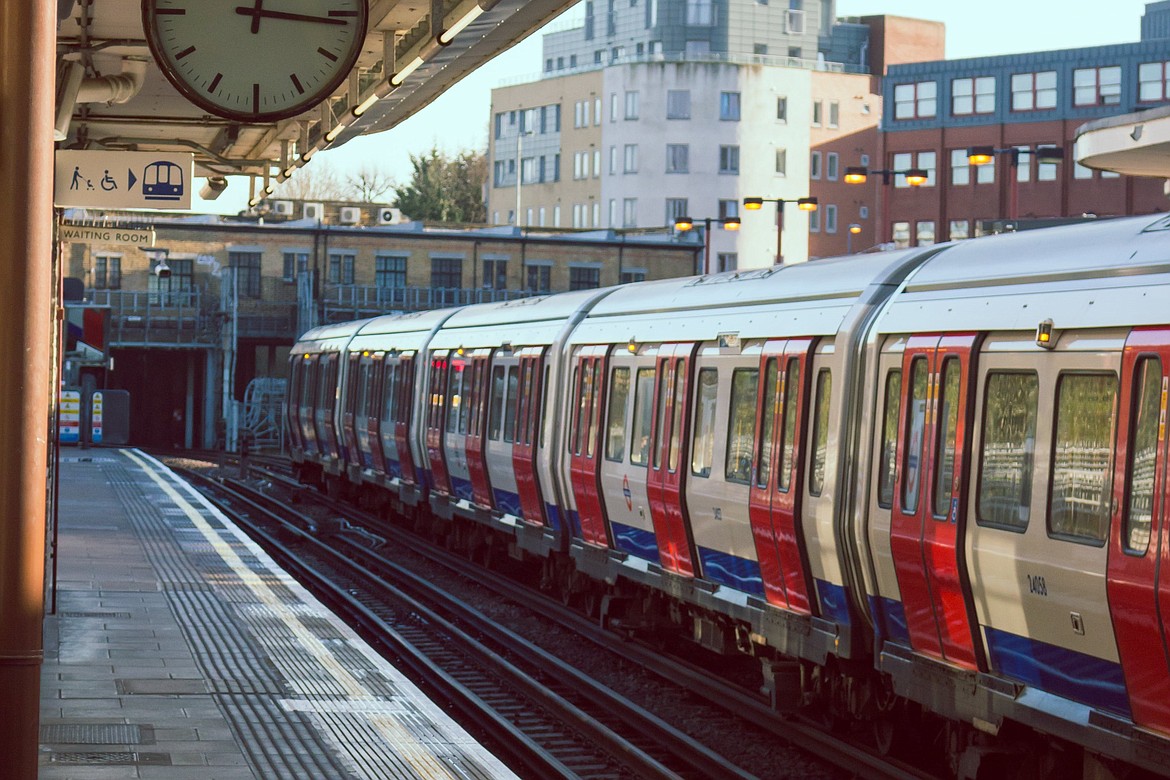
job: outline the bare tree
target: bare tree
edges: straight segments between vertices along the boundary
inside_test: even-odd
[[[347,199],[347,188],[341,181],[335,169],[322,164],[311,163],[297,171],[296,175],[277,186],[273,198],[309,201],[331,201]]]
[[[376,166],[368,161],[364,161],[358,170],[345,175],[345,186],[350,195],[360,202],[367,203],[379,202],[385,199],[386,193],[396,187],[395,179],[389,172]]]

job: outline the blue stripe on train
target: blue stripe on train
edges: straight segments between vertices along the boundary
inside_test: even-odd
[[[505,513],[518,517],[523,517],[518,493],[493,488],[493,492],[495,508]]]
[[[1007,677],[1015,679],[1042,690],[1129,718],[1133,717],[1128,702],[1122,668],[1119,664],[1072,650],[985,626],[992,669]]]
[[[704,547],[699,547],[699,553],[702,576],[708,580],[738,591],[762,597],[765,593],[758,561],[752,560]]]
[[[470,480],[450,475],[449,476],[453,493],[456,498],[466,500],[470,502],[473,501],[473,490]]]
[[[660,564],[660,560],[656,537],[653,532],[617,523],[612,523],[614,538],[615,548],[656,564]]]
[[[546,502],[545,506],[546,516],[550,525],[555,531],[560,532],[563,524],[561,514],[557,506]]]
[[[816,579],[815,584],[819,598],[819,603],[822,617],[840,626],[849,626],[851,622],[846,592],[843,586],[820,579]]]
[[[872,595],[868,598],[870,611],[876,630],[878,647],[886,641],[909,646],[910,641],[908,628],[903,605],[900,601]]]

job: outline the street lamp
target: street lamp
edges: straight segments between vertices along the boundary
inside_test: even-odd
[[[862,230],[862,226],[857,223],[852,223],[848,226],[847,239],[847,254],[852,254],[852,241],[853,235],[859,234]]]
[[[745,197],[743,201],[745,210],[753,211],[761,209],[764,202],[773,202],[777,204],[777,245],[775,262],[778,264],[782,262],[782,239],[784,211],[784,203],[796,203],[800,210],[809,212],[816,211],[818,207],[818,199],[814,197],[804,197],[792,199],[754,197]]]
[[[968,163],[973,166],[992,164],[996,154],[1008,155],[1011,172],[1009,210],[1008,218],[1014,220],[1018,218],[1018,189],[1019,179],[1018,170],[1021,153],[1035,154],[1039,162],[1055,164],[1064,160],[1064,148],[1056,145],[1038,145],[1034,146],[997,148],[993,146],[972,146],[967,149]]]
[[[713,222],[721,224],[724,230],[733,231],[738,231],[741,224],[740,218],[732,216],[721,218],[704,218],[700,220],[704,226],[703,242],[704,246],[704,260],[702,274],[710,274],[710,242],[709,235],[711,226]],[[696,220],[688,216],[681,216],[675,219],[674,228],[682,233],[694,229]]]
[[[907,184],[911,187],[920,187],[928,182],[930,173],[927,169],[920,168],[871,170],[863,166],[847,166],[843,178],[846,184],[857,185],[864,184],[871,174],[881,176],[882,189],[878,196],[879,206],[876,222],[879,226],[877,241],[882,241],[885,227],[886,201],[888,194],[888,188],[894,175],[903,175]]]

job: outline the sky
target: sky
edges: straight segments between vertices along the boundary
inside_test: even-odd
[[[836,12],[839,17],[885,14],[942,21],[946,26],[946,57],[951,59],[1092,46],[1137,41],[1140,36],[1140,21],[1146,5],[1145,0],[1113,0],[1105,4],[1097,0],[837,0]],[[420,155],[435,147],[451,155],[467,150],[486,150],[492,88],[538,79],[541,68],[541,31],[536,32],[450,89],[422,111],[389,131],[356,139],[337,149],[317,154],[309,164],[327,166],[341,176],[357,170],[367,161],[388,172],[400,184],[410,181],[410,154]],[[234,214],[247,208],[248,188],[246,177],[232,177],[228,188],[214,203],[193,198],[193,212]],[[572,9],[544,29],[561,29],[579,22],[580,10]]]

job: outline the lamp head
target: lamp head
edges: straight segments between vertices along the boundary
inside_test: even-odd
[[[913,168],[905,171],[904,173],[907,183],[913,187],[919,187],[926,183],[929,177],[929,173],[926,169]]]
[[[694,228],[694,220],[688,216],[681,216],[676,219],[674,225],[675,229],[682,232],[688,231]]]
[[[1065,154],[1064,147],[1048,145],[1037,146],[1035,152],[1039,163],[1058,163],[1064,160]]]
[[[743,205],[746,210],[761,210],[763,203],[763,198],[757,197],[745,197],[743,200]]]
[[[818,199],[815,197],[806,197],[797,199],[797,205],[800,210],[811,212],[817,210],[818,206]]]
[[[727,217],[722,220],[723,229],[730,231],[738,231],[741,225],[741,221],[739,217]]]
[[[968,164],[977,166],[991,163],[994,159],[995,152],[994,147],[988,146],[974,146],[967,149]]]
[[[845,168],[844,181],[849,184],[862,184],[867,181],[868,169],[860,166],[849,166]]]
[[[848,232],[855,235],[860,233],[862,230],[861,224],[853,223],[848,226]]]

